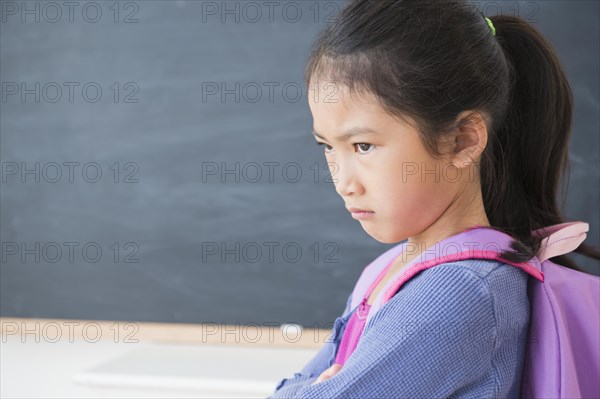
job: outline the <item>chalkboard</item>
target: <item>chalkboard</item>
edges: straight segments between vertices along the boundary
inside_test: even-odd
[[[350,217],[329,179],[322,150],[314,144],[302,73],[314,38],[345,2],[279,1],[272,9],[262,2],[140,1],[115,3],[111,1],[81,2],[74,7],[60,2],[1,2],[0,72],[2,84],[0,153],[2,161],[1,206],[1,316],[198,323],[296,323],[325,329],[340,312],[363,267],[389,247],[374,240]],[[555,45],[571,80],[575,98],[574,130],[570,148],[571,174],[566,216],[590,223],[589,242],[599,245],[599,213],[598,2],[538,2],[537,25]],[[585,267],[597,274],[597,263],[575,257]]]

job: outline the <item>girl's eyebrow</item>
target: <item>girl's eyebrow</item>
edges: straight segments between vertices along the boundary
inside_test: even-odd
[[[378,134],[379,132],[367,127],[355,127],[344,131],[339,137],[338,135],[337,140],[342,142],[350,140],[354,136],[362,134]],[[327,140],[327,139],[314,130],[314,126],[312,130],[313,135],[323,140]]]

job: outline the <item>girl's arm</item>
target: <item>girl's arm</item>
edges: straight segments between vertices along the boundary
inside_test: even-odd
[[[291,386],[300,386],[313,383],[323,371],[330,367],[329,361],[332,360],[336,345],[331,336],[319,351],[303,368],[299,373],[295,373],[292,378],[284,378],[278,382],[275,388],[274,395],[278,391],[284,388],[288,389]],[[351,293],[347,300],[346,306],[343,312],[342,317],[346,316],[349,313],[351,304],[352,295]],[[271,395],[268,399],[273,398]]]
[[[508,375],[501,375],[492,360],[494,353],[499,346],[516,345],[509,338],[498,338],[499,327],[493,307],[495,298],[488,287],[488,276],[482,278],[472,271],[455,264],[445,264],[425,271],[405,284],[399,292],[377,312],[367,325],[356,349],[339,372],[325,381],[312,385],[302,384],[297,386],[283,387],[273,398],[403,398],[426,397],[431,398],[471,396],[476,397],[498,397],[501,384],[506,386],[514,382],[519,370],[510,356],[506,359],[500,358],[512,369]],[[515,306],[516,321],[523,311],[520,306]],[[526,328],[526,321],[522,319],[521,327]]]

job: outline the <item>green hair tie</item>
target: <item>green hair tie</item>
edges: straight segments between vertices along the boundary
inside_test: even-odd
[[[485,17],[486,20],[491,30],[493,35],[495,36],[496,32],[495,27],[494,27],[492,22],[489,18]]]

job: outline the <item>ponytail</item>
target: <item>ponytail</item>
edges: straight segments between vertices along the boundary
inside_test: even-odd
[[[497,127],[492,144],[482,155],[481,164],[482,193],[485,207],[491,225],[511,235],[516,239],[511,247],[516,251],[504,254],[505,259],[520,262],[528,260],[538,252],[542,238],[531,237],[531,231],[542,227],[567,222],[557,203],[557,193],[561,177],[566,178],[568,187],[569,170],[568,147],[571,132],[573,97],[566,75],[552,46],[533,26],[515,17],[500,15],[490,18],[496,29],[496,36],[509,65],[510,85],[508,105],[504,119]],[[574,251],[599,260],[600,251],[583,243]],[[571,259],[563,255],[553,259],[558,263],[570,268],[582,271]],[[566,188],[562,198],[562,206],[566,201]]]

